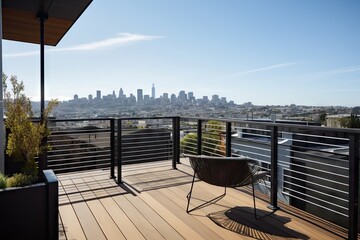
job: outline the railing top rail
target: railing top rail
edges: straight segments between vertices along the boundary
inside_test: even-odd
[[[66,122],[83,121],[108,121],[113,119],[116,120],[120,119],[121,120],[137,120],[156,119],[166,119],[181,118],[178,116],[160,116],[158,117],[127,117],[115,118],[111,117],[105,118],[84,118],[66,119],[49,119],[48,122]],[[34,119],[35,122],[38,119]]]
[[[271,126],[282,127],[286,127],[299,130],[313,130],[325,132],[332,132],[353,133],[360,134],[360,129],[340,128],[323,127],[319,126],[304,125],[298,124],[281,123],[263,122],[258,121],[254,120],[240,120],[236,119],[216,118],[211,118],[189,117],[181,117],[181,119],[188,119],[197,120],[208,121],[212,120],[226,122],[240,123],[247,124],[257,125],[268,126],[273,127]]]
[[[325,127],[306,125],[296,124],[282,123],[264,122],[253,120],[240,120],[236,119],[218,118],[207,118],[195,117],[165,116],[157,117],[136,117],[114,118],[83,118],[77,119],[79,118],[73,119],[49,119],[48,122],[63,122],[86,121],[108,121],[112,119],[129,120],[135,120],[158,119],[169,119],[178,118],[183,119],[198,120],[207,121],[212,120],[226,122],[238,123],[254,125],[258,125],[270,127],[274,126],[279,127],[285,127],[294,129],[299,130],[309,130],[325,132],[332,132],[351,133],[360,134],[360,129],[338,128]]]

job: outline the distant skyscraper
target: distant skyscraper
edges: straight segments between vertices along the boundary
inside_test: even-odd
[[[93,100],[93,95],[91,94],[88,95],[88,100],[91,101]]]
[[[116,96],[115,91],[113,89],[113,93],[112,96],[115,100]]]
[[[137,102],[139,103],[143,102],[143,90],[141,89],[137,89]]]
[[[123,94],[123,90],[121,87],[119,91],[119,96],[117,97],[122,98],[123,98],[124,92]]]
[[[154,99],[155,99],[155,88],[153,83],[152,88],[152,93],[151,98]]]
[[[97,90],[96,92],[96,96],[97,100],[100,100],[101,98],[101,90]]]
[[[175,94],[171,94],[171,103],[174,104],[177,102],[177,99]]]
[[[185,103],[187,99],[187,96],[184,90],[180,91],[179,94],[178,99],[180,103]]]
[[[74,96],[74,101],[77,101],[78,99],[78,95],[76,93]]]
[[[214,103],[218,103],[220,100],[219,99],[219,95],[212,95],[212,100],[210,100]]]

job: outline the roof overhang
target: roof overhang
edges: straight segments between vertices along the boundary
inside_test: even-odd
[[[37,16],[41,13],[47,14],[47,19],[45,22],[45,45],[56,46],[63,37],[90,4],[93,0],[2,0],[3,32],[3,39],[39,44],[40,42],[40,23]]]

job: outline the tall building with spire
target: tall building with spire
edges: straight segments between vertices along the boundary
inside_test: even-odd
[[[152,93],[151,98],[154,99],[155,99],[155,88],[153,83],[152,88]]]

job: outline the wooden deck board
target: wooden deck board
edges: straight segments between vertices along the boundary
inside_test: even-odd
[[[146,239],[144,237],[136,227],[116,203],[112,198],[102,198],[104,199],[100,199],[100,200],[103,205],[107,210],[120,230],[121,230],[124,235],[126,239],[142,240]]]
[[[85,240],[86,238],[80,223],[76,215],[72,206],[73,205],[65,205],[59,207],[59,213],[60,213],[63,225],[63,230],[64,228],[66,238],[69,240],[77,239],[81,240]]]
[[[126,239],[104,207],[99,200],[92,200],[86,202],[97,221],[107,239],[112,240],[117,240]]]
[[[145,164],[128,165],[123,167],[124,184],[119,185],[109,178],[109,170],[95,170],[62,174],[58,176],[60,181],[59,188],[60,197],[59,216],[59,223],[63,225],[63,231],[58,232],[61,239],[222,239],[346,239],[348,233],[343,228],[319,218],[286,205],[283,210],[276,211],[275,213],[260,220],[255,220],[253,216],[253,208],[252,195],[246,190],[228,189],[226,196],[217,202],[187,214],[185,210],[187,202],[186,196],[190,188],[190,181],[193,169],[186,164],[178,164],[178,170],[172,170],[170,161]],[[214,186],[198,181],[195,185],[191,206],[195,206],[213,198],[223,193],[223,188]],[[267,201],[263,201],[261,196],[255,200],[260,215],[270,212]],[[208,216],[212,217],[212,221]]]
[[[164,239],[163,237],[153,225],[144,217],[140,211],[141,211],[141,209],[137,209],[123,196],[117,196],[113,198],[116,202],[125,213],[127,216],[134,224],[146,239]]]

